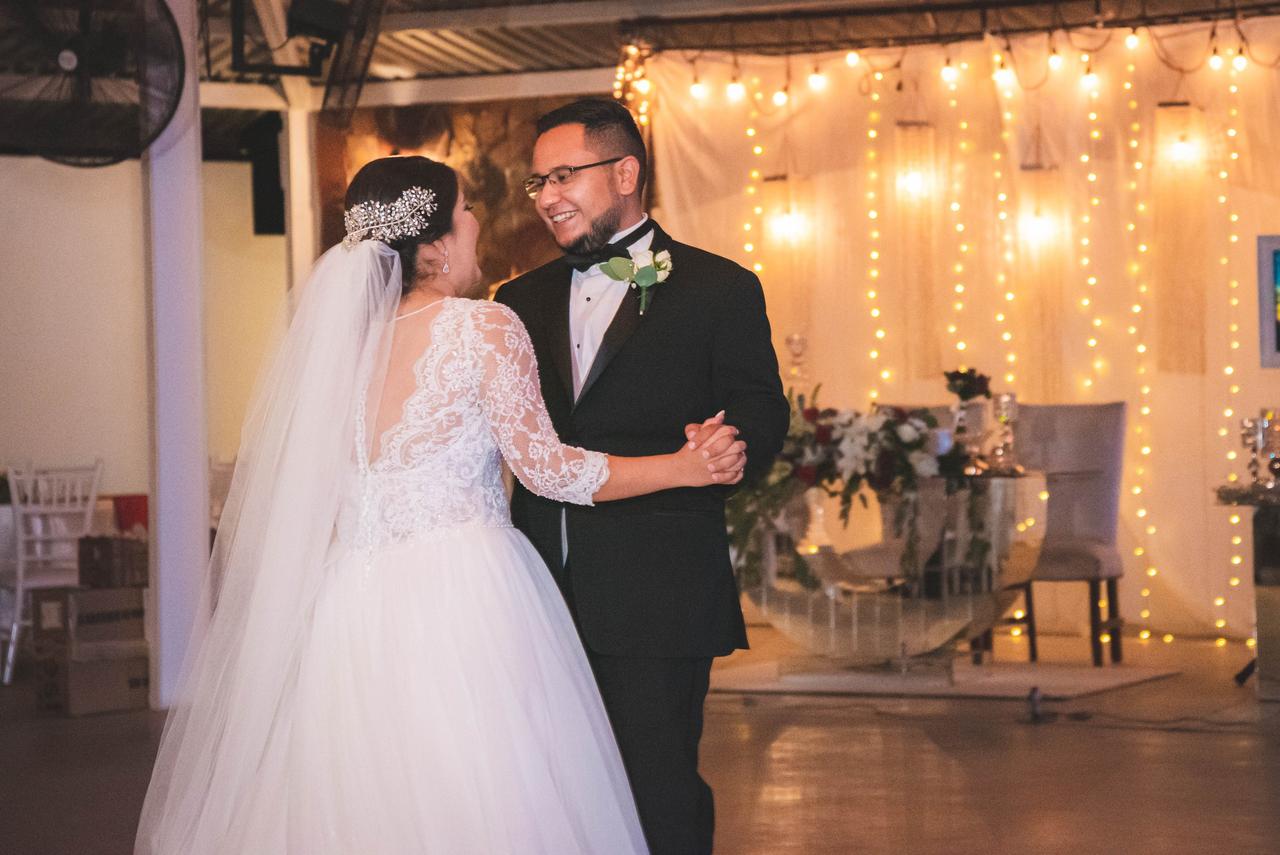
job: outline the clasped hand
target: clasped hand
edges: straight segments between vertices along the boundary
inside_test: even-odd
[[[733,485],[741,481],[746,463],[746,442],[736,438],[739,433],[737,428],[724,423],[725,413],[721,411],[701,424],[690,424],[685,427],[686,442],[677,454],[682,468],[687,470],[691,480],[690,486],[706,486],[714,484]]]

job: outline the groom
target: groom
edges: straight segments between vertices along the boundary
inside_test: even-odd
[[[758,277],[727,259],[675,241],[645,214],[641,199],[648,166],[644,142],[628,110],[614,101],[586,99],[554,110],[539,120],[528,189],[540,216],[566,255],[503,285],[496,298],[518,312],[534,343],[546,405],[562,441],[611,454],[644,455],[674,452],[687,437],[705,441],[713,431],[696,423],[719,409],[747,444],[746,479],[769,469],[788,428],[789,407],[782,390]],[[712,659],[746,647],[744,624],[727,548],[724,503],[731,488],[677,489],[592,507],[565,505],[535,496],[517,484],[512,506],[514,523],[529,537],[551,569],[578,626],[615,733],[652,855],[694,855],[711,852],[714,820],[711,790],[698,773],[698,750]],[[642,315],[640,291],[601,272],[602,261],[645,252],[670,253],[670,276],[650,288]]]

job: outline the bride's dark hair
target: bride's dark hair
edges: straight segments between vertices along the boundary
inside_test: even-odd
[[[388,245],[399,253],[402,265],[404,293],[411,291],[420,276],[416,263],[419,246],[436,241],[453,229],[452,219],[459,192],[459,179],[456,171],[447,165],[422,156],[393,156],[373,160],[360,169],[349,185],[345,197],[344,210],[350,210],[354,205],[372,201],[392,205],[409,187],[418,187],[435,192],[437,209],[430,217],[427,227],[416,235],[391,241]]]

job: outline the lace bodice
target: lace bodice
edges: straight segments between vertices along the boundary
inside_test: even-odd
[[[364,434],[366,401],[358,402],[357,464],[343,503],[338,532],[341,541],[372,548],[408,541],[441,529],[470,524],[494,526],[510,525],[509,507],[500,472],[504,457],[521,483],[534,493],[555,500],[587,505],[608,476],[607,455],[561,444],[542,400],[533,348],[523,324],[510,308],[494,303],[450,297],[430,320],[430,342],[413,366],[414,386],[403,402],[403,416],[378,437],[371,460]]]

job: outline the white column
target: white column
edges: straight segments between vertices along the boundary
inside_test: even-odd
[[[152,391],[151,590],[150,604],[151,668],[151,703],[154,708],[167,708],[174,700],[177,682],[198,608],[200,593],[209,555],[209,511],[203,315],[202,166],[196,43],[198,20],[196,0],[167,0],[181,30],[187,63],[182,101],[171,123],[144,156],[144,176],[149,225],[150,350]]]
[[[286,229],[289,257],[289,285],[292,296],[303,285],[319,253],[319,209],[315,162],[314,131],[315,114],[307,109],[292,105],[285,115],[282,173],[285,177],[286,207]]]

